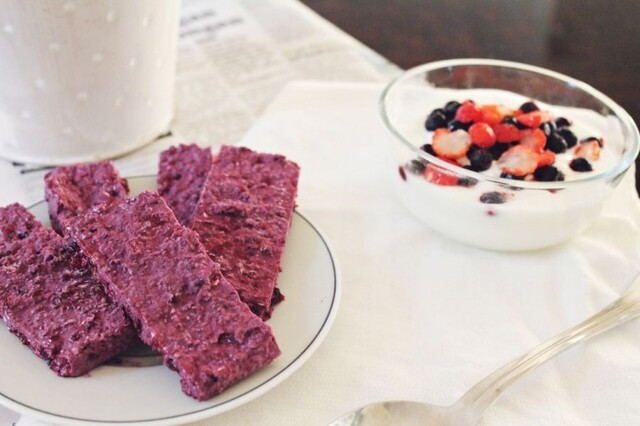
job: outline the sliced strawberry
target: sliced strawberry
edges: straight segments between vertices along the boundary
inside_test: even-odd
[[[423,177],[428,181],[435,184],[446,186],[453,186],[457,185],[459,180],[458,177],[451,172],[445,169],[431,163],[428,163],[423,173]]]
[[[481,117],[481,113],[479,109],[475,103],[470,101],[464,101],[457,111],[456,110],[455,120],[465,123],[474,122],[479,121]]]
[[[537,128],[533,129],[524,129],[520,131],[520,142],[522,145],[531,147],[535,152],[541,153],[544,149],[546,142],[546,134],[540,129]]]
[[[525,113],[516,116],[517,121],[521,124],[531,128],[536,128],[540,126],[543,122],[547,122],[552,121],[553,117],[550,112],[546,111],[531,111],[533,112]]]
[[[516,142],[520,140],[520,131],[515,125],[511,124],[501,123],[503,124],[498,124],[492,127],[496,136],[496,141],[500,143],[505,143]]]
[[[471,144],[471,139],[468,133],[461,129],[454,131],[442,128],[436,130],[433,135],[432,142],[432,146],[437,155],[444,158],[455,160],[465,156]]]
[[[520,144],[512,147],[501,155],[498,161],[498,165],[504,173],[519,177],[528,175],[536,170],[539,160],[540,154],[528,146]]]
[[[467,155],[456,160],[455,161],[454,164],[459,166],[464,167],[470,165],[470,161]],[[453,162],[454,160],[452,160],[442,159],[449,162]]]
[[[483,123],[475,123],[471,125],[468,131],[472,143],[482,148],[488,148],[496,143],[496,137],[495,133],[490,125],[482,122]]]
[[[506,115],[512,114],[512,111],[503,106],[499,105],[493,105],[484,105],[480,107],[480,121],[491,126],[499,125]]]
[[[545,150],[540,154],[538,162],[538,167],[547,166],[552,165],[555,161],[555,153],[549,150]]]
[[[590,160],[598,160],[600,156],[600,145],[598,139],[591,139],[593,140],[583,141],[577,146],[575,150],[575,157],[584,158]]]

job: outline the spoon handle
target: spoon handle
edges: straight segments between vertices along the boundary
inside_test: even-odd
[[[629,291],[596,314],[577,325],[540,344],[527,353],[515,359],[495,371],[470,389],[455,405],[463,405],[465,410],[474,413],[473,417],[479,418],[484,411],[501,395],[506,388],[528,372],[576,344],[597,334],[640,315],[640,297],[637,291]],[[636,284],[640,284],[640,280],[636,279]]]

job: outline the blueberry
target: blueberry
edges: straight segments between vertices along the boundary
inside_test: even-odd
[[[447,127],[447,119],[442,109],[436,109],[430,113],[426,120],[425,125],[426,130],[433,131],[439,128]]]
[[[518,121],[515,117],[508,115],[506,116],[505,116],[501,122],[503,124],[510,124],[515,126],[520,130],[528,128],[528,127]]]
[[[537,111],[539,110],[539,108],[534,102],[530,101],[529,101],[522,104],[519,109],[522,113],[527,113]]]
[[[487,192],[483,193],[480,197],[480,202],[487,204],[502,204],[506,202],[509,194],[494,191],[492,192]]]
[[[555,130],[555,126],[553,123],[549,122],[543,122],[539,127],[545,134],[547,137]]]
[[[454,118],[457,111],[461,104],[458,102],[453,100],[448,102],[447,103],[443,109],[445,115],[449,121],[454,119],[452,118]]]
[[[493,162],[493,156],[487,149],[479,148],[467,153],[472,169],[473,170],[478,172],[486,170],[490,168]]]
[[[451,131],[455,131],[461,129],[466,131],[470,128],[473,123],[471,122],[465,123],[455,120],[449,122],[448,127]]]
[[[488,150],[494,160],[498,160],[501,155],[507,150],[511,147],[511,145],[507,143],[495,143],[495,144],[491,146]]]
[[[562,117],[558,117],[555,121],[555,124],[557,128],[564,128],[569,127],[571,126],[571,122],[566,118]]]
[[[517,125],[518,123],[517,119],[513,116],[509,115],[507,115],[502,119],[501,123],[504,124],[508,124]]]
[[[589,161],[584,158],[576,158],[571,161],[569,165],[571,169],[577,172],[589,172],[593,170],[593,169]]]
[[[415,174],[419,175],[425,170],[426,166],[423,161],[415,159],[414,159],[410,161],[405,165],[406,170],[413,174]]]
[[[478,145],[474,144],[471,144],[467,152],[467,156],[471,154],[473,152],[479,149],[481,149]]]
[[[603,147],[604,143],[603,144],[603,139],[594,137],[589,137],[580,141],[581,145],[583,143],[593,142],[591,141],[596,141],[601,148]]]
[[[554,181],[564,181],[564,177],[563,173],[559,171],[556,167],[548,165],[542,166],[537,168],[534,172],[534,178],[538,181],[547,181],[545,182]]]
[[[545,149],[549,150],[555,153],[562,153],[566,151],[568,146],[567,142],[565,140],[561,135],[554,131],[553,130],[547,138]]]
[[[431,144],[426,144],[422,146],[421,147],[420,149],[429,154],[435,156],[437,156]]]
[[[568,148],[571,148],[576,145],[578,140],[575,134],[570,130],[566,128],[560,128],[555,132],[559,135],[564,139]]]

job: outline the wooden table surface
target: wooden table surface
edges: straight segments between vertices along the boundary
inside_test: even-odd
[[[560,72],[584,81],[606,94],[628,111],[636,123],[640,123],[640,1],[636,0],[437,0],[302,0],[305,4],[336,25],[402,68],[409,68],[423,63],[450,58],[477,57],[508,60],[532,64]],[[640,158],[636,170],[637,187],[640,193]]]

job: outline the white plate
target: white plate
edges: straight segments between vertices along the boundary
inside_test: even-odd
[[[0,325],[0,403],[11,409],[48,422],[74,425],[87,424],[101,424],[172,425],[203,419],[239,406],[269,391],[288,377],[304,363],[318,347],[326,335],[336,314],[340,293],[339,273],[335,258],[325,238],[308,219],[296,211],[287,241],[278,285],[286,298],[274,311],[269,323],[283,353],[273,363],[228,389],[220,395],[205,402],[199,402],[182,394],[178,375],[161,365],[145,367],[102,366],[92,371],[87,377],[61,379],[4,327]],[[155,177],[128,178],[132,194],[155,187]],[[49,223],[46,203],[42,201],[29,208],[41,222]]]

